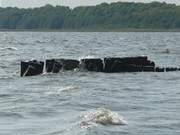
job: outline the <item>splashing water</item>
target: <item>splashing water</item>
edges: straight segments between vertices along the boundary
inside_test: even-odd
[[[80,61],[82,59],[88,59],[99,58],[96,56],[92,55],[89,55],[80,57],[79,58],[78,60]]]
[[[99,124],[106,125],[123,125],[127,124],[127,121],[121,116],[119,114],[108,109],[102,108],[98,108],[97,110],[91,111],[86,114],[82,117],[82,119],[81,124],[80,122],[81,127],[85,127],[85,128],[95,125]]]

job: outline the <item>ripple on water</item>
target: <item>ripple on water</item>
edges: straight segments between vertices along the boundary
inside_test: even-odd
[[[2,98],[6,98],[11,96],[11,94],[0,94],[0,100]]]
[[[0,118],[4,118],[2,119],[6,118],[17,119],[21,119],[25,117],[19,113],[11,112],[0,112]]]
[[[73,92],[79,90],[79,86],[73,85],[69,85],[65,86],[62,86],[58,88],[56,89],[58,90],[50,90],[50,89],[43,94],[47,95],[58,95],[62,93],[63,92]]]
[[[13,51],[17,51],[18,49],[15,47],[7,47],[3,48],[0,48],[0,51],[9,50]]]

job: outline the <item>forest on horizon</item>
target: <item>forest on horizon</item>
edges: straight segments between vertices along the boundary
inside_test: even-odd
[[[109,4],[105,3],[95,6],[83,6],[72,9],[68,7],[62,6],[57,6],[55,7],[51,5],[47,5],[42,7],[36,8],[21,9],[14,7],[0,8],[0,29],[37,29],[41,30],[46,29],[52,29],[59,30],[63,29],[65,30],[72,29],[70,30],[85,29],[113,29],[111,30],[118,29],[180,29],[180,6],[173,4],[168,4],[164,2],[162,3],[158,2],[146,3],[124,2],[115,2]]]

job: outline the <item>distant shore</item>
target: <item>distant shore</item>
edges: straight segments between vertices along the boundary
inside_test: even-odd
[[[14,7],[0,8],[0,27],[1,31],[28,31],[59,32],[180,32],[180,6],[174,4],[170,4],[163,2],[140,3],[136,2],[113,2],[111,3],[102,3],[98,5],[94,6],[82,6],[74,8],[63,6],[58,6],[46,5],[42,7],[34,8],[23,9]]]
[[[180,32],[180,29],[137,29],[129,28],[125,28],[123,29],[0,29],[0,32]]]

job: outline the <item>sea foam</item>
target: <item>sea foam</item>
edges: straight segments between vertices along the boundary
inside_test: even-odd
[[[98,108],[98,109],[87,112],[86,114],[82,116],[82,119],[80,123],[81,127],[85,127],[85,128],[90,126],[98,124],[105,125],[126,125],[127,123],[128,122],[124,119],[125,118],[121,116],[117,113],[105,108]]]

